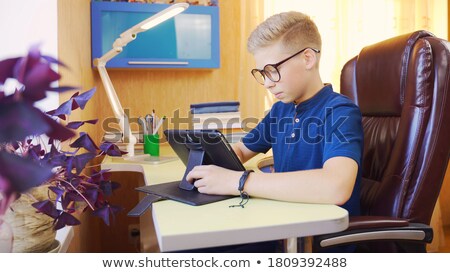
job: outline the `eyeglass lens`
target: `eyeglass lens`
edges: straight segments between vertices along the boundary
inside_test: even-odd
[[[277,82],[280,80],[280,76],[279,72],[275,66],[271,65],[266,65],[263,70],[254,69],[252,72],[253,75],[257,82],[263,85],[264,85],[266,75],[271,81],[275,82]]]

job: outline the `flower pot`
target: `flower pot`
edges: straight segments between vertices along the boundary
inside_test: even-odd
[[[5,215],[4,219],[10,226],[14,236],[12,252],[47,252],[52,248],[52,244],[54,244],[56,232],[53,228],[53,219],[44,214],[36,212],[36,209],[31,204],[35,202],[44,200],[48,198],[48,187],[44,186],[33,188],[28,194],[22,194],[20,198],[12,203],[11,208]]]
[[[61,248],[61,244],[58,240],[54,240],[54,241],[51,246],[49,250],[48,249],[48,253],[59,253],[59,252]]]

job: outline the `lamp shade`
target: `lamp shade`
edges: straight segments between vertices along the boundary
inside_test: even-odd
[[[136,34],[147,30],[173,17],[187,9],[190,6],[186,3],[178,3],[173,5],[155,14],[143,21],[135,25],[126,31],[119,36],[123,38],[128,37],[136,38]]]

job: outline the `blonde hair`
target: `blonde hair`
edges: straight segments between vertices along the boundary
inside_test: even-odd
[[[321,50],[321,37],[316,25],[308,15],[299,12],[291,11],[277,14],[268,18],[258,26],[250,35],[248,39],[247,46],[248,51],[253,54],[259,49],[273,44],[281,40],[283,44],[288,50],[299,50],[305,47],[310,47]]]

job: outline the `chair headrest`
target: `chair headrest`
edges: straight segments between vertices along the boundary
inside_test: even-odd
[[[357,57],[355,65],[355,79],[358,92],[357,96],[359,106],[364,115],[400,116],[405,98],[405,87],[407,83],[408,67],[413,47],[420,38],[425,37],[434,36],[426,31],[418,31],[413,33],[408,34],[389,39],[363,48]]]

